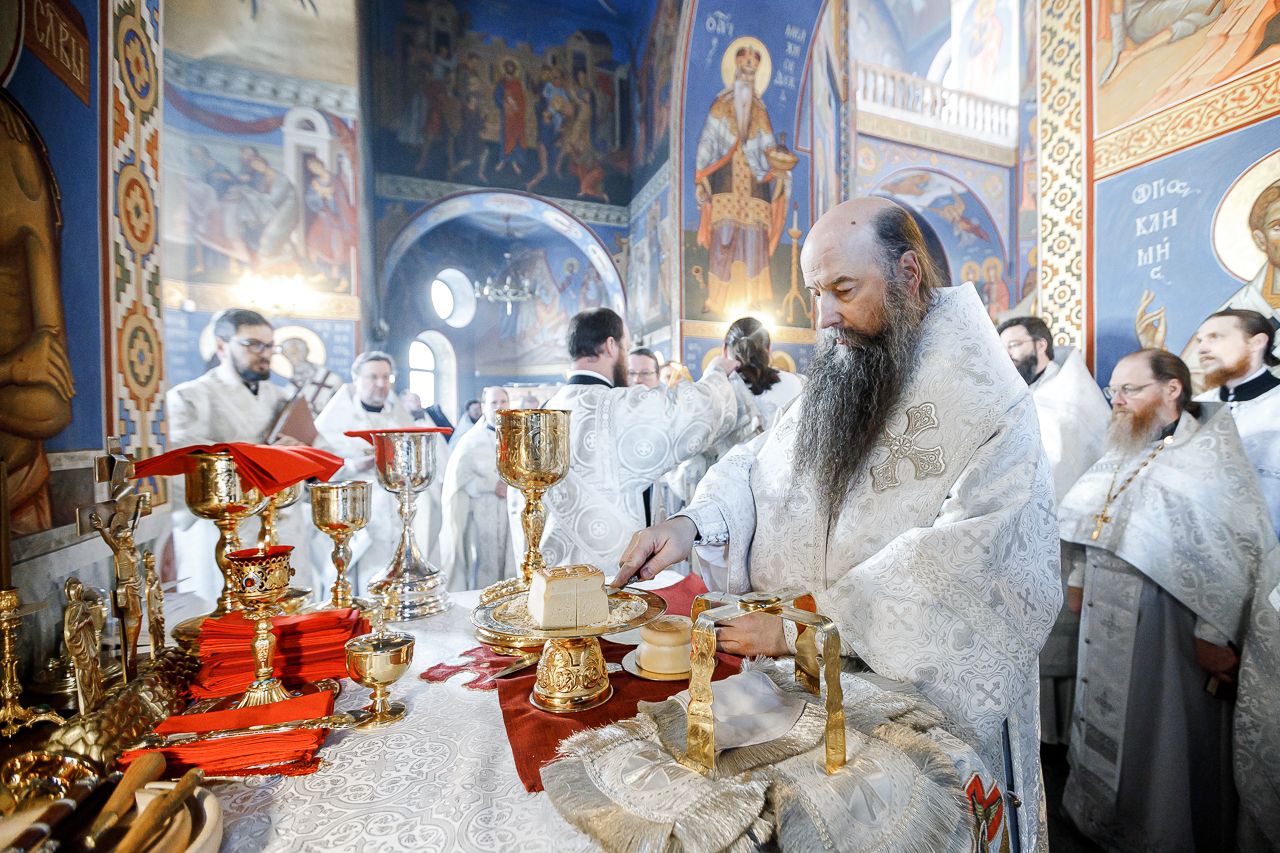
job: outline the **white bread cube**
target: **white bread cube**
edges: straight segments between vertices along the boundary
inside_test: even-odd
[[[535,625],[542,629],[572,628],[599,624],[607,620],[609,611],[607,596],[604,589],[604,573],[591,565],[570,565],[543,568],[533,572],[528,601],[528,611]]]

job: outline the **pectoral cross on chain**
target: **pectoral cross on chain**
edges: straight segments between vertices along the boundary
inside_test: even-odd
[[[1106,506],[1101,511],[1093,516],[1096,522],[1095,527],[1091,534],[1091,540],[1097,542],[1104,526],[1114,519],[1107,514]]]
[[[888,461],[872,467],[871,472],[874,490],[879,492],[900,484],[897,473],[900,462],[905,459],[912,463],[917,481],[941,474],[946,470],[942,447],[924,448],[915,443],[922,433],[939,427],[935,404],[927,402],[906,410],[907,423],[902,435],[896,435],[886,430],[885,443],[889,452]]]

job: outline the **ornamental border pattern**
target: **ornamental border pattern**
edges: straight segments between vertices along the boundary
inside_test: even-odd
[[[241,99],[284,107],[306,106],[326,111],[345,118],[355,118],[359,112],[359,100],[356,87],[296,78],[276,73],[230,66],[209,60],[194,59],[172,51],[165,51],[163,60],[164,72],[167,82],[194,92]]]
[[[1099,137],[1094,144],[1095,179],[1100,179],[1280,113],[1280,63],[1275,63],[1175,106]]]
[[[455,193],[482,191],[499,193],[515,191],[496,186],[470,185],[388,173],[378,173],[375,177],[375,195],[383,199],[431,202]],[[628,207],[602,204],[552,196],[542,196],[550,203],[562,208],[580,220],[590,225],[600,225],[627,229],[630,220]]]
[[[105,433],[119,437],[125,452],[140,460],[161,453],[168,442],[164,410],[164,367],[160,291],[159,190],[160,142],[162,121],[160,48],[161,10],[160,0],[103,0],[101,7],[101,108],[103,112],[102,216],[105,238],[102,252]],[[159,504],[164,500],[163,484],[159,484]]]
[[[1085,344],[1086,196],[1084,161],[1086,152],[1083,123],[1084,98],[1083,5],[1079,0],[1041,0],[1038,97],[1039,133],[1039,253],[1037,297],[1038,313],[1050,327],[1056,344],[1081,347]]]

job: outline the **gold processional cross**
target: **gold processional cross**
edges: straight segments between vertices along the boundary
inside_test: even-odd
[[[916,442],[920,435],[928,430],[938,428],[939,422],[936,416],[936,405],[928,402],[906,410],[907,425],[901,435],[896,435],[886,429],[885,442],[890,455],[887,461],[871,468],[874,491],[879,492],[900,484],[897,473],[900,462],[905,459],[912,463],[917,481],[942,474],[945,470],[943,451],[940,446],[928,448],[920,447]]]

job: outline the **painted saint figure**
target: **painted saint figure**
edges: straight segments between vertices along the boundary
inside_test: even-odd
[[[1271,320],[1272,324],[1280,323],[1280,181],[1276,181],[1265,188],[1254,202],[1250,211],[1248,224],[1254,244],[1265,254],[1265,260],[1254,279],[1242,287],[1225,302],[1221,309],[1240,309],[1256,311]],[[1280,347],[1272,351],[1280,355]]]
[[[0,454],[7,462],[12,533],[19,536],[47,529],[53,525],[47,487],[49,468],[42,442],[62,431],[71,420],[71,400],[75,392],[61,301],[59,232],[61,227],[59,193],[47,153],[32,123],[5,91],[0,90],[0,200],[0,318]]]
[[[524,84],[519,74],[519,67],[514,59],[507,58],[503,63],[503,76],[498,82],[494,91],[494,100],[500,112],[501,120],[500,155],[494,171],[500,173],[509,163],[516,175],[522,174],[521,161],[528,146],[525,137],[527,99]]]
[[[741,39],[733,57],[733,71],[726,88],[714,100],[700,136],[695,157],[695,193],[700,212],[697,242],[709,251],[709,292],[703,312],[713,313],[769,306],[773,299],[769,260],[783,231],[790,180],[789,172],[775,170],[767,155],[777,146],[768,113],[758,94],[764,89],[755,80],[761,68],[763,47],[756,39]]]

